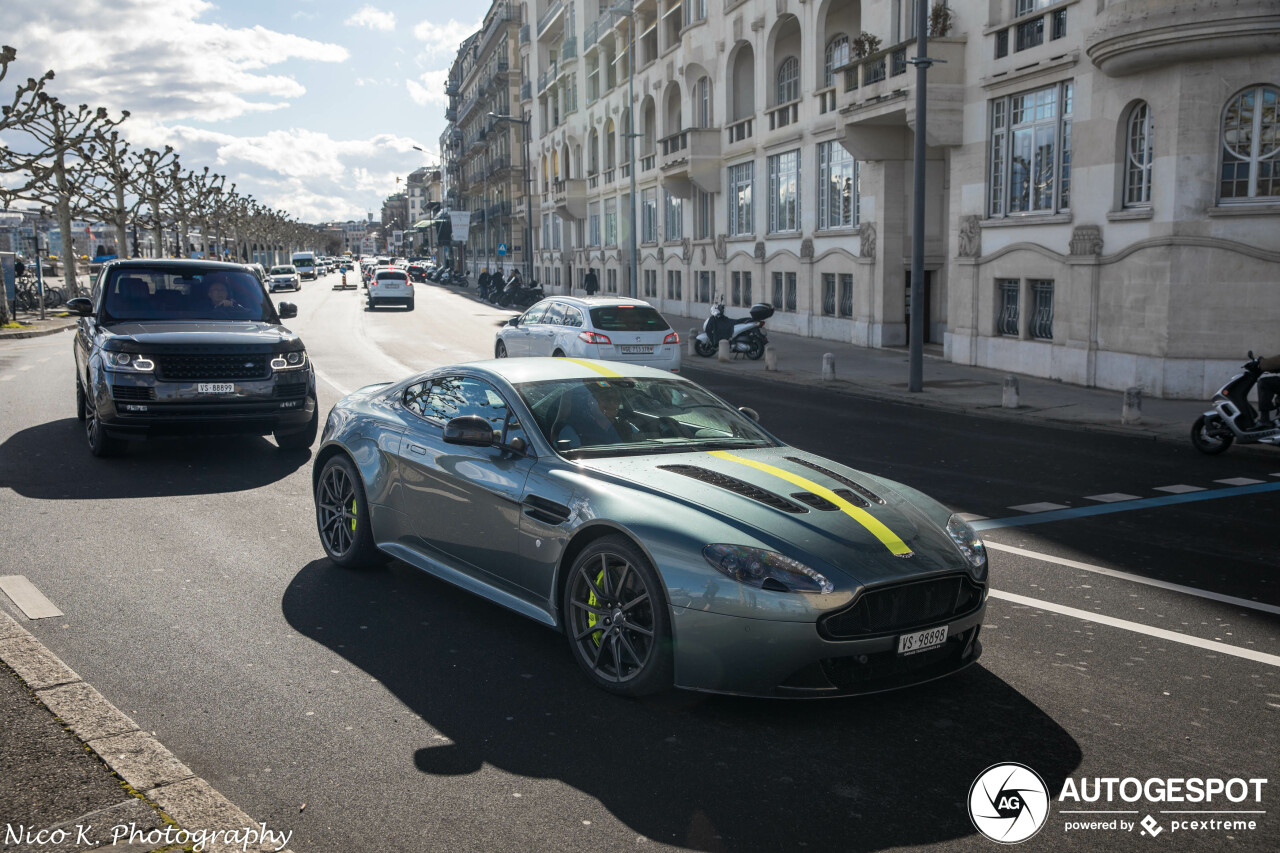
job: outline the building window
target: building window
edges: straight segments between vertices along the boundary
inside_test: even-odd
[[[991,107],[992,125],[990,149],[991,184],[990,215],[994,217],[1022,213],[1048,213],[1069,208],[1073,84],[1069,81],[1038,90],[994,100]]]
[[[711,85],[709,77],[703,76],[697,81],[695,96],[695,126],[701,128],[711,128],[713,124],[712,97]]]
[[[559,289],[561,285],[561,268],[557,266],[553,271],[554,275],[554,284],[555,288]]]
[[[645,243],[657,243],[657,219],[656,188],[641,190],[642,228],[641,240]]]
[[[693,240],[706,240],[711,238],[712,226],[712,194],[695,187],[694,192],[694,231]]]
[[[754,233],[752,192],[754,162],[749,162],[728,166],[728,190],[726,194],[728,205],[729,235],[733,236],[750,235]]]
[[[710,303],[715,291],[715,275],[714,271],[698,271],[696,301],[703,303]]]
[[[838,34],[831,39],[826,46],[824,58],[824,69],[823,88],[835,85],[835,71],[848,64],[850,53],[849,37],[844,34]]]
[[[1017,279],[1002,279],[997,281],[999,297],[999,313],[997,321],[997,333],[1003,336],[1020,337],[1019,308],[1019,298],[1020,284]]]
[[[839,316],[845,318],[852,318],[853,314],[853,274],[842,273],[839,277]]]
[[[601,227],[600,206],[599,202],[591,202],[589,206],[589,241],[588,245],[596,247],[601,246]]]
[[[681,270],[667,270],[667,298],[674,300],[682,300],[682,295]]]
[[[1054,307],[1054,282],[1050,280],[1037,280],[1032,282],[1033,312],[1031,323],[1031,337],[1040,340],[1053,340],[1052,330]]]
[[[1008,29],[997,31],[995,39],[995,58],[999,59],[1008,55],[1009,49],[1009,33]]]
[[[779,67],[777,75],[777,104],[780,105],[799,99],[799,86],[800,68],[798,59],[793,56],[785,58]]]
[[[552,248],[556,250],[561,249],[561,238],[562,230],[560,218],[558,214],[552,214],[550,218],[552,238]]]
[[[1065,8],[1054,11],[1050,16],[1051,25],[1050,40],[1057,40],[1065,37],[1066,33],[1067,10]]]
[[[647,298],[658,298],[658,274],[657,270],[651,270],[647,269],[643,271],[643,295]]]
[[[769,207],[769,233],[795,231],[799,229],[800,214],[799,205],[799,150],[768,157],[768,170],[770,186]]]
[[[605,200],[604,230],[605,246],[617,246],[617,202],[616,198],[609,198]]]
[[[1152,128],[1149,108],[1146,102],[1140,102],[1131,110],[1127,125],[1125,170],[1124,207],[1145,207],[1150,205],[1151,197],[1151,180],[1153,151]]]
[[[1039,17],[1018,24],[1016,28],[1016,34],[1015,51],[1022,51],[1042,44],[1044,39],[1044,17]]]
[[[779,310],[783,310],[795,313],[797,304],[797,278],[795,272],[774,272],[773,277],[773,305]]]
[[[818,187],[819,229],[831,229],[850,228],[858,223],[857,209],[858,187],[858,167],[851,155],[837,140],[819,144],[818,149],[819,182]]]
[[[689,0],[688,6],[689,10],[689,22],[700,21],[706,19],[706,0]]]
[[[1228,103],[1222,122],[1223,158],[1219,197],[1224,201],[1242,201],[1252,199],[1272,199],[1280,197],[1280,89],[1260,85],[1241,92]]]
[[[824,273],[822,277],[822,313],[826,316],[834,316],[836,313],[837,299],[837,278],[835,274],[829,273]]]
[[[1030,14],[1040,9],[1043,9],[1053,4],[1057,0],[1017,0],[1015,10],[1015,16],[1020,17]]]
[[[682,199],[665,190],[665,207],[664,240],[669,241],[675,241],[683,239],[682,204]]]
[[[740,272],[734,271],[732,275],[732,305],[740,307],[752,305],[752,272]]]

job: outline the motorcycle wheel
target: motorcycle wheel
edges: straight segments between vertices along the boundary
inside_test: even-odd
[[[1190,434],[1192,444],[1198,450],[1207,455],[1216,455],[1224,452],[1234,443],[1234,434],[1210,434],[1206,417],[1202,415],[1197,418],[1192,427]],[[1218,418],[1214,417],[1219,429],[1225,429]]]
[[[710,357],[716,353],[716,347],[712,343],[699,340],[695,340],[694,348],[697,355],[704,357]]]
[[[751,340],[749,348],[745,353],[747,358],[751,360],[759,360],[763,355],[765,350],[766,342],[758,336],[753,336]]]

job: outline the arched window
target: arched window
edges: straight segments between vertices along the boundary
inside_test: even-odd
[[[1150,111],[1146,102],[1139,102],[1130,111],[1126,129],[1124,207],[1145,207],[1150,205],[1153,147]]]
[[[847,34],[838,34],[829,41],[825,49],[824,68],[824,88],[834,86],[835,70],[847,64],[850,57],[850,44]]]
[[[589,139],[589,167],[588,174],[593,175],[599,172],[599,140],[597,131],[593,129]]]
[[[777,77],[777,104],[789,103],[799,98],[799,84],[800,68],[798,59],[793,56],[785,59],[779,67]]]
[[[1224,201],[1246,201],[1252,199],[1268,199],[1280,197],[1280,88],[1259,85],[1239,93],[1228,103],[1222,120],[1222,169],[1220,183],[1220,198]]]

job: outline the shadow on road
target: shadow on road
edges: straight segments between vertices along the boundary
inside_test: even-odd
[[[120,458],[94,459],[87,447],[82,423],[71,417],[37,425],[13,434],[0,447],[0,488],[8,487],[24,497],[48,500],[89,500],[210,494],[251,490],[285,478],[309,462],[311,451],[281,451],[267,438],[251,436],[197,436],[130,442],[128,451]]]
[[[862,698],[808,702],[757,700],[675,693],[642,702],[615,698],[592,687],[575,665],[561,636],[398,562],[381,571],[349,572],[321,559],[301,568],[284,595],[281,609],[293,628],[376,678],[412,711],[450,740],[410,745],[419,771],[473,785],[485,763],[517,776],[558,780],[598,800],[627,827],[654,840],[700,850],[764,850],[789,849],[867,851],[939,842],[975,835],[965,806],[970,785],[993,762],[1021,761],[1039,770],[1054,793],[1081,761],[1081,748],[1054,720],[980,665],[929,686]],[[484,838],[478,825],[474,849],[488,849],[508,835]]]

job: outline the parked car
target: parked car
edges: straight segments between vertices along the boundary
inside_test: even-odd
[[[539,301],[521,315],[512,319],[496,333],[495,356],[499,358],[533,356],[575,357],[621,361],[676,372],[681,368],[680,337],[657,310],[646,302],[630,298],[557,296]]]
[[[988,588],[987,556],[982,540],[962,518],[914,489],[786,445],[757,425],[755,412],[735,409],[685,378],[642,366],[580,359],[531,358],[456,365],[361,389],[340,401],[329,414],[312,470],[318,532],[330,560],[352,569],[394,557],[563,633],[575,660],[597,686],[617,694],[644,695],[672,687],[747,695],[808,697],[876,692],[934,680],[976,662]]]
[[[272,267],[268,274],[271,292],[288,288],[295,291],[300,290],[300,283],[301,279],[297,269],[291,265],[282,265]]]
[[[402,304],[410,310],[414,308],[414,295],[412,284],[406,271],[393,267],[377,267],[369,283],[367,299],[369,310],[380,304]]]
[[[74,344],[77,417],[84,423],[90,451],[95,456],[111,456],[124,450],[123,442],[164,434],[203,433],[273,434],[280,449],[304,449],[314,442],[318,424],[315,377],[301,339],[281,323],[297,314],[296,306],[282,302],[277,312],[260,280],[248,266],[208,261],[135,259],[109,262],[92,297],[72,298],[66,306],[80,317]]]

